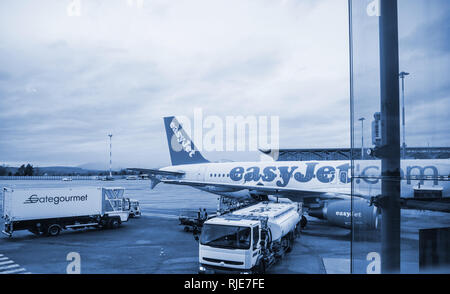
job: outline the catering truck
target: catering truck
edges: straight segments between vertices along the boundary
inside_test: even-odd
[[[121,223],[128,220],[130,207],[130,203],[123,196],[124,192],[124,188],[106,188],[78,187],[76,188],[51,188],[19,189],[3,188],[3,193],[2,218],[4,218],[4,228],[3,233],[12,238],[13,231],[24,230],[28,230],[37,235],[57,236],[64,229],[80,229],[89,227],[106,228],[115,228],[119,227]]]
[[[199,239],[199,273],[248,273],[263,274],[272,265],[292,249],[296,237],[300,234],[302,210],[301,203],[260,202],[260,203],[209,219],[203,225],[202,232]]]

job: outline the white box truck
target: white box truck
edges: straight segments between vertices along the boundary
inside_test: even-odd
[[[122,222],[128,220],[129,212],[129,202],[123,196],[124,192],[124,188],[101,188],[81,187],[79,188],[51,188],[19,189],[3,188],[3,209],[2,216],[4,219],[4,228],[3,233],[11,237],[14,231],[21,230],[28,230],[37,235],[57,236],[63,229],[77,229],[89,227],[108,228],[118,228]]]
[[[262,274],[286,253],[292,249],[296,237],[300,234],[302,210],[301,203],[263,202],[226,214],[209,219],[204,223],[199,241],[199,273],[251,273]]]

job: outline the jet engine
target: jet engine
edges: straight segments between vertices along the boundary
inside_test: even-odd
[[[308,214],[313,217],[326,220],[332,225],[347,228],[351,228],[352,216],[353,214],[353,226],[361,229],[378,229],[380,226],[381,216],[378,208],[374,206],[370,206],[368,201],[364,200],[353,200],[353,213],[352,210],[352,204],[350,200],[337,200],[339,201],[326,202],[324,206],[320,208],[309,209]]]

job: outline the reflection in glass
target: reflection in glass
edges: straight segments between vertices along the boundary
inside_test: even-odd
[[[450,197],[449,181],[450,167],[450,122],[446,116],[450,107],[450,63],[449,30],[450,2],[445,0],[398,0],[398,31],[399,65],[397,77],[398,81],[398,97],[389,97],[394,105],[398,105],[398,117],[392,117],[386,113],[381,103],[383,93],[382,88],[385,71],[380,53],[382,34],[380,30],[380,12],[384,1],[350,0],[351,57],[352,125],[352,199],[353,219],[351,257],[353,273],[380,273],[382,268],[383,250],[391,245],[388,239],[383,239],[382,224],[384,214],[389,207],[382,192],[382,182],[399,182],[401,214],[400,223],[400,273],[450,273],[450,256],[447,252],[450,244]],[[382,175],[382,158],[393,155],[391,149],[384,149],[386,129],[384,124],[388,120],[395,120],[399,127],[397,138],[401,149],[397,156],[400,161],[400,177]],[[378,207],[377,225],[376,229],[358,226],[356,217],[357,203],[366,198],[369,207]],[[385,226],[391,225],[385,220]]]

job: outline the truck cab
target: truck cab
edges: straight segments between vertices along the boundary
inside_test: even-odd
[[[261,230],[259,220],[243,219],[239,217],[228,216],[228,217],[213,218],[204,224],[199,242],[199,258],[200,262],[199,273],[227,273],[231,272],[240,273],[252,273],[257,272],[262,263],[261,256],[261,246],[260,242]]]
[[[141,213],[139,201],[134,199],[127,198],[127,199],[129,203],[129,217],[131,217],[133,218],[141,216]]]

